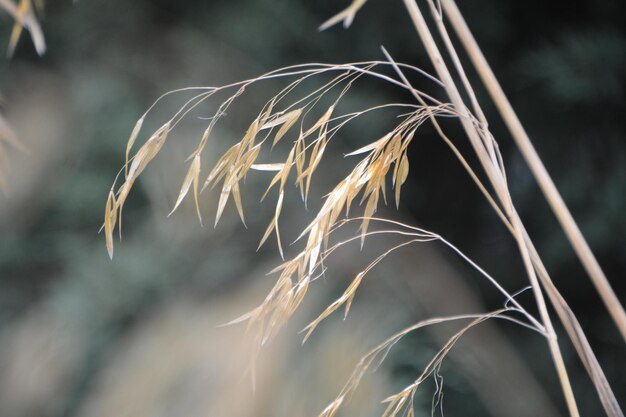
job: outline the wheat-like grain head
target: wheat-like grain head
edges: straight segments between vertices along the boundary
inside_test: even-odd
[[[249,174],[266,172],[273,173],[262,199],[266,199],[275,188],[274,213],[260,240],[259,248],[273,235],[283,262],[269,273],[278,275],[273,288],[257,307],[228,324],[246,322],[253,341],[251,372],[262,347],[270,341],[293,315],[304,299],[311,284],[326,272],[325,261],[340,247],[358,241],[362,247],[366,238],[382,234],[392,234],[405,238],[402,242],[379,255],[354,277],[341,296],[327,307],[303,329],[305,342],[325,319],[341,308],[348,314],[359,288],[369,272],[394,251],[409,245],[438,241],[475,269],[504,297],[504,307],[490,312],[425,320],[400,331],[363,356],[344,388],[319,417],[334,417],[369,369],[383,361],[391,348],[407,334],[423,327],[447,321],[466,321],[465,325],[449,339],[414,382],[384,401],[388,405],[382,417],[413,416],[413,396],[426,377],[437,374],[445,357],[467,331],[487,320],[502,319],[533,330],[547,339],[571,414],[577,416],[578,412],[542,291],[546,292],[585,363],[608,414],[618,417],[623,415],[578,323],[553,284],[513,205],[502,155],[442,23],[442,2],[429,0],[429,6],[471,104],[466,106],[415,1],[404,1],[437,71],[434,76],[412,66],[396,62],[383,48],[386,60],[339,64],[302,64],[276,70],[251,79],[219,87],[185,88],[167,93],[160,97],[137,122],[128,140],[125,163],[108,193],[103,226],[107,249],[112,258],[115,227],[121,228],[123,207],[136,181],[158,154],[177,126],[197,107],[215,97],[225,95],[187,160],[189,166],[170,214],[192,193],[198,217],[202,224],[199,194],[208,189],[219,189],[219,196],[214,224],[218,223],[231,196],[241,221],[245,224],[241,185]],[[387,186],[392,186],[394,204],[398,207],[411,164],[407,152],[425,122],[430,122],[472,179],[518,244],[540,313],[538,318],[529,312],[494,278],[444,238],[430,231],[375,216],[380,205],[387,202]],[[333,140],[347,124],[380,109],[397,109],[398,122],[392,129],[345,156],[347,161],[356,160],[349,172],[334,185],[295,241],[301,247],[292,257],[284,250],[279,224],[290,182],[294,185],[306,206],[311,197],[311,183]],[[268,80],[286,80],[288,84],[268,100],[254,116],[240,139],[221,154],[213,166],[203,169],[202,156],[218,122],[250,86]],[[408,91],[416,100],[412,103],[385,103],[352,112],[343,112],[341,101],[363,76]],[[190,99],[131,155],[142,131],[144,121],[162,100],[180,94],[193,94]],[[490,183],[486,186],[451,138],[446,135],[438,121],[441,117],[458,118]],[[413,87],[406,76],[407,72],[419,74],[449,96],[450,102],[441,101]],[[321,30],[343,21],[346,28],[367,0],[354,0],[349,7],[323,24]],[[358,234],[346,240],[337,240],[334,232],[353,222],[359,224]],[[305,80],[319,79],[322,86],[302,93]],[[276,147],[284,156],[277,161],[266,161],[268,151]],[[363,209],[359,216],[351,216],[356,201]]]

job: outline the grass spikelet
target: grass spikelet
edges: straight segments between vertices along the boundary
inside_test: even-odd
[[[288,318],[289,317],[294,314],[297,309],[301,303],[307,293],[310,282],[310,276],[306,276],[298,282],[295,288],[294,295],[289,306],[289,308],[286,313]]]
[[[361,237],[361,249],[364,243],[368,228],[370,220],[373,216],[376,210],[378,202],[378,189],[372,192],[369,198],[366,206],[364,212],[363,219],[362,223],[360,227]]]
[[[318,30],[322,31],[327,29],[343,21],[343,25],[346,30],[350,26],[354,19],[356,14],[360,9],[366,2],[368,0],[353,0],[353,2],[345,9],[339,13],[329,19],[321,25]]]
[[[156,131],[137,152],[133,158],[127,176],[127,181],[132,181],[136,179],[158,153],[165,141],[169,132],[170,127],[170,123],[168,122]]]
[[[308,167],[300,176],[300,181],[296,181],[301,184],[302,179],[306,177],[306,182],[304,190],[304,199],[305,203],[307,200],[313,175],[320,163],[327,145],[326,135],[326,131],[320,133],[320,136],[316,142],[311,153]]]
[[[281,242],[279,230],[278,219],[280,215],[282,208],[284,196],[284,191],[281,190],[276,204],[276,209],[274,219],[274,229],[276,234],[277,242],[278,247],[281,258],[284,259],[284,255]]]
[[[335,105],[331,105],[326,111],[305,133],[301,135],[303,139],[304,138],[308,137],[312,134],[319,129],[321,137],[321,132],[325,130],[329,120],[333,113]]]
[[[296,109],[281,116],[271,122],[266,123],[262,128],[269,128],[281,125],[274,138],[272,145],[272,147],[279,143],[279,142],[297,121],[300,117],[302,113],[302,109]]]
[[[342,404],[344,400],[344,397],[339,397],[329,405],[328,405],[326,409],[325,408],[319,416],[320,417],[334,417],[338,411]]]
[[[128,178],[128,174],[129,156],[133,146],[142,127],[144,119],[143,115],[136,123],[127,142],[125,157],[125,167],[124,165],[125,173],[125,178]]]
[[[121,223],[123,207],[135,181],[147,166],[153,158],[157,155],[164,143],[170,130],[170,122],[167,122],[155,132],[142,146],[133,157],[130,167],[125,175],[125,180],[115,194],[117,198],[115,206],[118,212],[116,216],[112,217],[111,230],[117,221],[119,227],[120,239],[121,237]],[[110,249],[107,243],[107,248],[111,256],[113,252],[112,234],[104,234],[111,238],[110,243]]]
[[[224,153],[210,172],[202,187],[202,191],[209,186],[212,188],[228,173],[230,168],[233,166],[236,155],[241,145],[240,143],[237,143]]]
[[[347,315],[357,290],[366,272],[360,272],[344,292],[340,298],[335,301],[329,306],[314,320],[302,330],[306,332],[302,343],[305,343],[320,323],[343,305],[345,304],[344,320]]]
[[[224,209],[228,200],[233,186],[236,181],[236,177],[232,173],[232,168],[230,175],[225,178],[220,195],[218,202],[216,214],[214,223],[214,227],[216,227],[222,215]]]
[[[279,191],[283,192],[292,167],[294,163],[295,146],[290,152],[285,162],[280,164],[270,164],[270,166],[279,167],[280,168],[271,181],[268,187],[260,200],[263,201],[274,186],[279,183]]]
[[[305,201],[304,188],[304,184],[303,169],[306,162],[306,148],[304,140],[297,139],[295,146],[295,159],[296,175],[296,179],[295,183],[300,192],[302,200]]]
[[[243,160],[241,172],[241,177],[245,178],[248,172],[256,161],[259,155],[261,150],[260,144],[255,146],[251,149],[243,156]]]
[[[396,207],[400,208],[399,207],[400,196],[401,192],[401,188],[408,176],[409,168],[409,162],[406,154],[403,154],[400,163],[396,165],[398,166],[397,180],[396,182],[394,177],[395,189],[395,197]]]
[[[112,259],[113,255],[113,232],[116,221],[117,213],[117,205],[114,192],[110,190],[107,200],[105,208],[104,225],[104,230],[106,243],[106,247],[110,258]]]
[[[194,197],[197,213],[200,221],[202,224],[200,213],[200,209],[198,203],[198,180],[201,168],[201,161],[199,155],[195,155],[189,168],[180,190],[178,197],[174,206],[170,213],[168,214],[168,218],[175,211],[184,199],[193,184],[194,193]]]
[[[371,152],[380,148],[386,144],[389,139],[390,134],[386,134],[386,135],[379,139],[365,146],[347,154],[344,156],[353,156]]]
[[[244,212],[242,202],[241,195],[239,187],[239,182],[235,181],[233,186],[232,189],[233,199],[235,203],[237,211],[242,222],[246,227]]]
[[[241,145],[239,149],[240,155],[241,157],[241,152],[252,149],[256,137],[261,128],[259,119],[255,119],[250,126],[241,142],[240,141]]]

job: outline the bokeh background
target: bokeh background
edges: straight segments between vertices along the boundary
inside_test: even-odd
[[[190,116],[143,176],[126,205],[123,238],[112,261],[108,259],[100,229],[107,192],[124,158],[125,143],[136,120],[161,93],[185,86],[218,85],[254,76],[278,67],[305,62],[343,62],[382,59],[381,44],[398,60],[432,70],[400,1],[370,0],[348,31],[338,27],[318,33],[318,25],[346,5],[346,1],[297,2],[284,0],[198,1],[49,0],[42,20],[49,51],[38,58],[26,34],[12,59],[0,59],[0,90],[3,96],[3,113],[29,149],[29,153],[11,152],[5,168],[8,184],[0,203],[0,417],[155,416],[313,416],[322,410],[340,389],[359,357],[380,341],[413,322],[437,315],[484,311],[501,306],[502,298],[465,264],[438,245],[424,245],[395,255],[376,269],[362,289],[347,320],[331,319],[302,347],[299,330],[341,292],[351,277],[391,243],[382,239],[344,251],[279,338],[261,352],[256,392],[243,372],[248,359],[242,327],[217,327],[259,304],[274,279],[264,274],[280,261],[272,242],[257,254],[256,247],[273,209],[257,201],[267,177],[251,178],[244,191],[249,227],[245,230],[232,209],[217,228],[199,226],[191,204],[167,218],[186,170],[183,162],[207,121]],[[626,302],[626,105],[626,4],[617,0],[554,2],[538,1],[466,0],[459,5],[621,300]],[[564,405],[545,341],[516,326],[494,323],[469,332],[442,367],[446,415],[565,416]],[[526,285],[516,246],[431,126],[423,126],[410,152],[414,161],[399,210],[384,213],[433,230],[457,245],[514,292]],[[579,318],[622,406],[626,403],[626,348],[492,106],[486,103],[485,112],[504,156],[515,202],[556,283]],[[410,383],[456,327],[443,326],[415,334],[398,345],[378,371],[370,375],[340,415],[381,415],[381,400]],[[380,113],[359,121],[345,131],[313,187],[319,197],[342,175],[343,154],[393,127],[393,113]],[[275,84],[254,89],[217,132],[209,152],[215,155],[242,134],[259,104],[271,97]],[[583,415],[602,415],[600,404],[570,344],[562,344]],[[346,96],[346,108],[361,108],[387,101],[410,101],[403,91],[367,81]],[[283,232],[292,239],[306,214],[294,189],[283,215]],[[416,416],[430,415],[435,384],[433,380],[417,393]],[[154,128],[184,102],[176,97],[163,103],[146,123]],[[204,193],[201,206],[207,219],[215,214],[215,193]],[[462,150],[470,151],[456,122],[444,124]],[[0,16],[0,46],[8,43],[12,19]],[[416,77],[415,85],[443,98],[431,84]],[[523,294],[521,300],[532,308],[532,297]],[[198,116],[207,116],[214,107],[207,105]],[[489,103],[483,90],[478,90],[479,100]]]

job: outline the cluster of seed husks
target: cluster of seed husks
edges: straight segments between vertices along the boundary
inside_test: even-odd
[[[386,135],[344,156],[361,158],[350,172],[327,194],[321,208],[296,240],[305,242],[304,247],[297,255],[285,261],[269,273],[279,274],[276,283],[261,304],[253,310],[229,323],[247,322],[254,341],[251,371],[260,348],[270,340],[296,311],[305,297],[311,282],[324,273],[324,260],[338,247],[357,239],[362,243],[366,237],[379,231],[369,232],[370,222],[381,220],[374,217],[381,199],[386,203],[388,182],[392,185],[395,204],[399,205],[402,187],[409,174],[408,149],[422,123],[435,117],[454,115],[448,103],[425,105],[388,104],[345,115],[334,116],[339,101],[354,80],[374,67],[369,64],[354,70],[355,66],[332,68],[343,72],[321,88],[279,111],[274,111],[284,97],[306,77],[326,72],[328,68],[309,73],[292,83],[269,101],[249,126],[243,138],[225,151],[213,166],[201,185],[202,165],[201,156],[214,125],[236,98],[243,93],[247,84],[239,85],[238,91],[220,106],[197,146],[188,159],[190,164],[171,212],[176,210],[189,193],[193,193],[198,217],[202,223],[198,195],[207,188],[220,188],[215,224],[219,221],[231,196],[241,220],[245,223],[240,184],[252,170],[275,172],[262,199],[275,187],[278,191],[274,214],[260,241],[259,247],[275,234],[280,255],[285,259],[278,225],[289,178],[292,178],[305,204],[308,198],[312,179],[322,160],[330,140],[349,121],[377,108],[393,106],[410,107],[411,111],[403,115],[400,123]],[[105,210],[104,229],[109,256],[113,255],[113,234],[116,225],[120,226],[123,206],[135,181],[159,152],[171,131],[190,109],[217,92],[220,88],[209,88],[190,100],[189,105],[153,133],[131,158],[130,153],[142,127],[145,115],[138,121],[128,141],[122,184],[110,190]],[[354,278],[341,296],[331,304],[304,329],[306,340],[323,320],[342,307],[347,315],[358,289],[367,273],[392,251],[407,244],[439,239],[437,235],[415,230],[399,233],[411,237],[409,241],[396,246],[378,257]],[[363,375],[373,362],[384,359],[385,354],[406,332],[390,339],[364,357],[343,392],[321,415],[327,417],[333,416],[345,398],[357,385]],[[299,125],[294,140],[288,147],[286,160],[274,163],[257,163],[264,148],[276,146]],[[345,82],[346,86],[336,100],[310,126],[305,126],[305,118],[325,94]],[[350,221],[360,221],[359,234],[352,239],[329,246],[332,232]],[[388,399],[389,405],[386,415],[392,416],[412,400],[417,383]],[[359,218],[350,218],[350,211],[356,201],[365,208]]]

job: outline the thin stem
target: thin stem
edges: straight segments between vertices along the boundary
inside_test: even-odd
[[[445,12],[495,104],[518,147],[563,229],[590,278],[600,295],[622,336],[626,341],[626,313],[594,255],[576,223],[532,144],[530,139],[497,80],[467,25],[454,0],[442,0]]]
[[[542,320],[548,332],[548,343],[563,390],[571,417],[578,417],[579,413],[566,369],[556,338],[542,293],[524,241],[519,217],[515,211],[506,188],[504,179],[500,171],[493,164],[482,143],[476,126],[471,122],[469,117],[460,117],[461,122],[497,194],[504,206],[506,212],[509,217],[516,232],[515,236],[533,289]],[[419,9],[415,0],[403,0],[408,12],[441,80],[444,84],[447,94],[461,116],[468,115],[467,109],[427,25]]]
[[[412,226],[394,220],[372,217],[371,220],[394,225],[414,231],[414,233],[409,233],[394,229],[368,232],[365,236],[370,236],[378,234],[392,233],[402,235],[420,237],[411,241],[414,242],[420,241],[423,242],[438,240],[454,252],[483,276],[502,294],[506,297],[506,303],[510,303],[514,305],[515,309],[525,315],[537,331],[547,337],[548,333],[544,326],[540,323],[518,303],[515,298],[515,294],[511,294],[499,284],[499,282],[470,258],[454,245],[441,236],[437,234],[421,228]],[[355,236],[338,243],[324,252],[323,258],[327,258],[334,250],[348,243],[361,238],[361,236]],[[351,217],[341,221],[328,232],[331,233],[344,225],[354,221],[361,221],[365,217]]]
[[[485,187],[472,168],[452,141],[443,131],[434,114],[429,111],[429,117],[441,139],[447,144],[467,172],[483,194],[489,203],[493,208],[503,223],[513,235],[514,232],[510,223],[502,211],[489,192]],[[383,52],[387,58],[392,64],[398,75],[411,91],[414,90],[410,83],[400,68],[392,58],[388,52],[383,48]],[[416,99],[423,105],[425,104],[419,95],[413,94]]]
[[[611,417],[625,417],[600,365],[577,319],[553,283],[548,274],[547,271],[526,231],[524,231],[524,236],[526,243],[529,248],[531,257],[533,264],[550,300],[591,379],[595,386],[599,397],[607,415]]]

